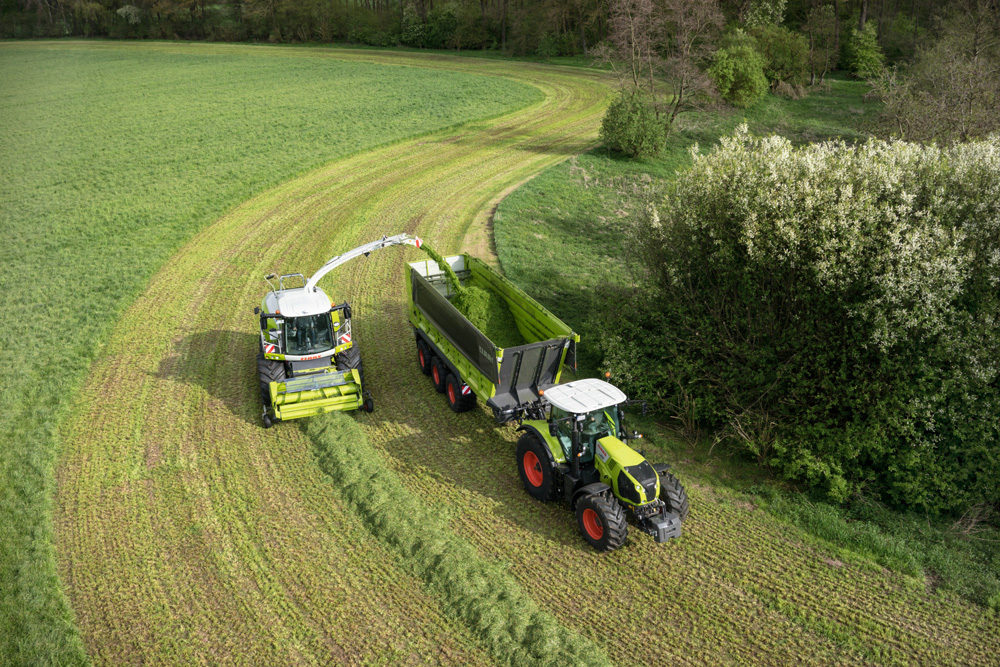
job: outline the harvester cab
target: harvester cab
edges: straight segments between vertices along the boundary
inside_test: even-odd
[[[352,334],[352,314],[350,305],[345,302],[337,304],[316,284],[327,273],[350,260],[393,245],[422,245],[419,238],[401,233],[369,243],[332,258],[307,280],[303,274],[267,275],[265,280],[271,289],[254,312],[260,319],[260,341],[257,362],[264,426],[269,427],[276,422],[340,410],[363,409],[370,413],[374,407],[372,395],[365,390],[359,347]]]
[[[609,383],[595,379],[584,379],[552,387],[542,394],[549,407],[548,418],[523,420],[520,429],[526,431],[518,443],[516,457],[521,478],[527,492],[539,500],[565,500],[575,510],[581,534],[595,548],[608,551],[618,548],[626,540],[628,516],[659,543],[678,536],[689,509],[685,490],[666,464],[651,465],[642,454],[628,445],[625,441],[642,437],[635,432],[627,433],[624,426],[624,408],[632,403],[621,391]]]

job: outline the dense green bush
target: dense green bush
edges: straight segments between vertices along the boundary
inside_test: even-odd
[[[638,292],[615,294],[601,345],[607,367],[633,394],[660,398],[661,406],[686,419],[717,426],[778,471],[842,499],[859,490],[926,511],[957,511],[977,503],[1000,501],[1000,281],[1000,138],[948,148],[873,141],[858,148],[835,142],[793,148],[785,138],[752,138],[744,127],[674,180],[635,225]]]
[[[776,88],[779,83],[783,82],[794,85],[803,83],[809,70],[809,57],[810,53],[808,43],[804,35],[781,26],[768,25],[753,29],[752,34],[756,41],[757,49],[763,56],[765,63],[764,71],[772,88]]]
[[[766,95],[768,88],[768,81],[764,73],[764,58],[749,45],[743,45],[726,48],[720,48],[715,54],[709,73],[717,85],[722,96],[729,103],[739,108],[747,108],[755,104]]]
[[[663,148],[666,138],[666,131],[663,123],[658,118],[651,101],[645,96],[634,91],[622,90],[616,96],[607,109],[600,128],[600,140],[610,149],[635,157],[657,155]]]
[[[876,28],[873,22],[868,22],[862,31],[853,30],[850,42],[850,63],[852,72],[858,77],[866,79],[877,77],[881,72],[884,65],[885,59],[878,42]]]

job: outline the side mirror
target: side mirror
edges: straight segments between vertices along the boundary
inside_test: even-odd
[[[554,437],[558,436],[558,432],[557,425],[553,423],[549,423],[548,425],[549,429],[549,434]]]
[[[343,311],[345,320],[347,320],[351,319],[352,315],[352,311],[350,306],[345,306]]]
[[[254,312],[255,315],[259,315],[260,313],[260,309],[259,307],[255,307],[253,312]]]

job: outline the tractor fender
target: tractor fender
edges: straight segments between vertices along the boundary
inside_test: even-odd
[[[657,475],[662,475],[662,474],[671,470],[671,465],[664,463],[658,463],[656,464],[652,464],[652,466]]]
[[[565,463],[565,455],[559,443],[550,435],[546,432],[543,433],[541,429],[534,425],[525,423],[518,427],[517,431],[524,431],[534,433],[547,448],[553,464]]]
[[[606,484],[600,482],[596,482],[582,487],[574,492],[571,501],[571,508],[575,509],[576,504],[580,498],[586,495],[595,495],[604,493],[611,490],[611,487]]]

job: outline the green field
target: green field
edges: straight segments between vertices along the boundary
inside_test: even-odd
[[[41,422],[60,435],[55,467],[53,525],[59,575],[88,655],[96,664],[528,664],[565,662],[564,654],[599,664],[992,664],[1000,638],[995,617],[945,591],[930,593],[921,582],[874,566],[864,558],[840,560],[806,533],[757,510],[742,494],[713,486],[692,470],[684,479],[693,499],[684,539],[662,546],[634,532],[624,549],[597,555],[579,537],[565,507],[536,504],[521,489],[513,458],[513,429],[496,429],[485,411],[454,415],[418,369],[405,315],[402,268],[417,250],[389,249],[330,275],[323,286],[336,299],[354,304],[357,338],[377,405],[373,415],[353,414],[260,428],[254,372],[255,320],[251,312],[265,287],[259,276],[273,270],[310,272],[333,255],[384,233],[407,231],[425,237],[439,250],[494,258],[489,213],[510,190],[545,169],[596,144],[597,128],[612,86],[606,76],[581,69],[373,51],[132,44],[0,45],[83,62],[91,55],[129,54],[129,59],[225,56],[315,62],[317,67],[379,67],[381,78],[394,69],[409,83],[431,67],[433,81],[445,81],[444,72],[486,76],[455,79],[465,89],[508,90],[461,108],[465,116],[495,116],[338,158],[301,156],[290,181],[264,167],[259,193],[202,199],[202,215],[134,268],[142,234],[125,239],[111,221],[91,222],[91,234],[126,251],[118,269],[106,255],[93,261],[120,280],[133,280],[109,312],[80,311],[78,327],[104,343],[67,369],[84,382],[42,383],[4,399],[23,407],[11,422],[40,482],[20,505],[4,505],[35,521],[3,536],[6,545],[33,551],[4,567],[16,572],[50,552],[44,501],[53,490],[54,441],[35,434]],[[69,662],[76,645],[51,594],[53,582],[38,571],[17,581],[2,623],[11,662]],[[81,251],[78,238],[39,254],[39,275],[66,264],[63,254]],[[671,442],[652,440],[647,452],[653,460],[677,460]],[[29,423],[35,398],[69,406]],[[127,175],[115,191],[145,207],[145,189],[132,187]],[[72,196],[70,182],[51,183],[53,205]]]

